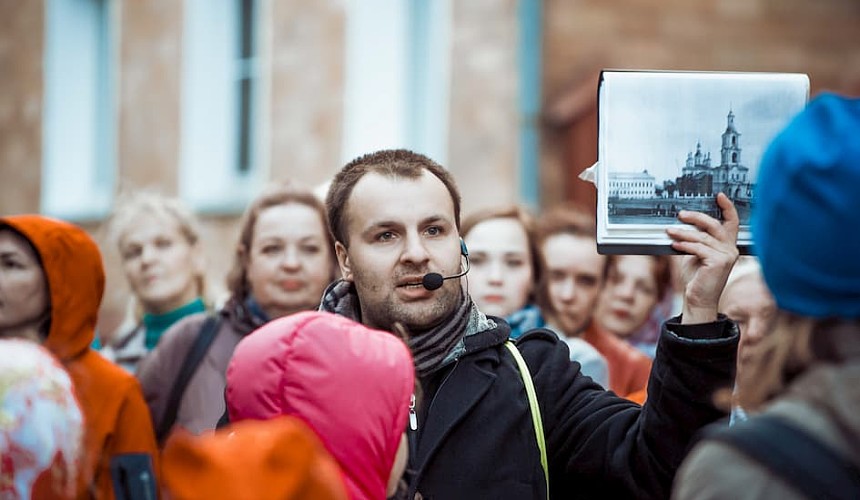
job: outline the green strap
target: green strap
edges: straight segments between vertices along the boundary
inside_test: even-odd
[[[506,341],[505,346],[513,356],[519,369],[526,390],[532,417],[533,425],[539,450],[541,455],[541,463],[544,473],[546,483],[547,497],[549,499],[549,480],[548,465],[544,432],[542,423],[542,419],[536,393],[531,375],[527,365],[521,354],[515,345],[510,341]]]

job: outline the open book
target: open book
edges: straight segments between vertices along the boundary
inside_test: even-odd
[[[664,228],[678,223],[676,216],[680,210],[697,210],[719,217],[715,196],[721,191],[732,199],[739,212],[741,225],[738,242],[741,253],[748,253],[752,244],[749,228],[750,214],[755,204],[755,186],[759,163],[770,141],[805,105],[809,96],[809,80],[806,74],[604,70],[600,76],[598,103],[597,235],[598,251],[604,254],[674,254]]]

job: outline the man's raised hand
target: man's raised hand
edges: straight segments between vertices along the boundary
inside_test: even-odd
[[[720,192],[717,196],[717,203],[722,212],[722,222],[701,212],[681,211],[678,216],[680,221],[695,227],[671,227],[666,230],[668,235],[673,239],[672,248],[689,255],[684,257],[681,272],[685,284],[682,323],[687,324],[712,322],[717,319],[718,302],[731,270],[739,254],[737,247],[737,237],[739,229],[739,219],[738,212],[729,198]]]

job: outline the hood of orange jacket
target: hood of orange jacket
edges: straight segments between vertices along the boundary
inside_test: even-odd
[[[50,331],[43,345],[61,360],[66,361],[85,353],[93,340],[100,303],[104,292],[105,276],[100,252],[94,240],[81,228],[59,220],[37,215],[21,215],[0,218],[0,227],[7,226],[24,236],[31,244],[39,255],[49,288],[51,315]]]
[[[173,435],[168,441],[163,454],[163,474],[170,497],[179,500],[190,500],[218,498],[229,498],[235,500],[305,500],[344,500],[348,497],[340,470],[311,429],[299,419],[292,417],[282,417],[271,420],[261,421],[250,420],[232,424],[227,428],[197,436],[181,432]]]

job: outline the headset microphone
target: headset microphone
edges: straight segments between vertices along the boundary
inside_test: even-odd
[[[424,288],[429,291],[433,291],[439,288],[443,285],[444,280],[459,278],[463,276],[469,272],[470,268],[469,254],[466,246],[462,238],[460,241],[461,253],[466,260],[466,267],[464,271],[458,274],[444,277],[438,273],[428,273],[423,276],[421,283]]]
[[[441,274],[437,273],[427,273],[422,279],[422,284],[424,288],[430,291],[436,290],[441,287],[443,283],[445,278]]]

